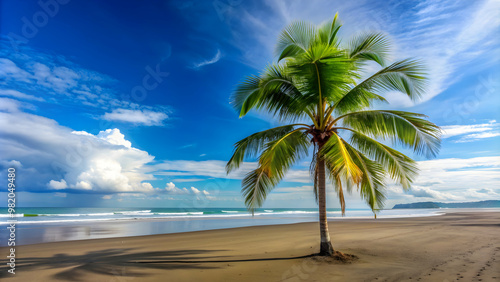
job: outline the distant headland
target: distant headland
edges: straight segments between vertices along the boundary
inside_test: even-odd
[[[405,204],[397,204],[391,209],[407,209],[430,208],[500,208],[500,200],[485,200],[487,201],[469,202],[452,203],[430,202],[421,202]]]

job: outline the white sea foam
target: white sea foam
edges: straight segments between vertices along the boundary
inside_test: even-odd
[[[11,214],[0,214],[0,217],[6,217],[4,218],[13,217],[22,217],[25,215],[23,214],[12,214],[12,217]]]
[[[154,213],[154,215],[175,215],[179,216],[184,215],[202,215],[205,213],[201,212],[179,212],[167,213],[163,213],[159,212],[161,213]]]
[[[149,210],[142,210],[138,211],[123,211],[103,213],[61,214],[42,214],[32,217],[25,216],[17,221],[18,224],[31,224],[84,222],[101,221],[109,221],[118,220],[122,221],[133,220],[187,220],[194,219],[198,220],[203,219],[218,218],[222,219],[225,218],[229,219],[234,218],[252,218],[251,214],[242,210],[241,211],[227,210],[220,210],[221,213],[187,212],[158,212],[154,213]],[[259,217],[263,218],[280,217],[291,218],[295,217],[301,220],[311,221],[316,220],[317,211],[296,210],[294,211],[285,211],[263,210],[264,211],[255,213],[253,218]],[[394,218],[415,217],[430,216],[439,214],[437,210],[383,210],[378,216],[378,218]],[[371,211],[367,210],[348,210],[345,217],[340,217],[341,211],[329,211],[327,214],[329,219],[373,219],[373,215]],[[0,225],[8,224],[8,220],[9,214],[0,214]],[[15,214],[16,217],[23,217],[25,214]]]
[[[152,215],[155,213],[151,213],[151,210],[142,210],[140,211],[124,211],[116,212],[113,214],[130,215]]]

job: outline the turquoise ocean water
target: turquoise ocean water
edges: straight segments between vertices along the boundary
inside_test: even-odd
[[[286,224],[304,222],[313,222],[318,220],[318,214],[317,209],[257,209],[253,217],[246,209],[236,208],[206,208],[202,209],[174,208],[18,208],[14,218],[10,217],[5,207],[0,212],[0,226],[3,230],[0,234],[0,246],[6,246],[9,234],[5,232],[10,220],[15,220],[16,226],[16,245],[73,240],[105,238],[186,232],[263,225]],[[432,209],[397,209],[397,210],[381,210],[376,218],[396,218],[430,216],[440,214],[440,210]],[[344,218],[339,209],[328,209],[328,218],[332,220],[357,219],[375,220],[373,214],[370,210],[347,210]]]

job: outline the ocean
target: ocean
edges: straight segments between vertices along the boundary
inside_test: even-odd
[[[5,229],[9,224],[9,220],[16,219],[16,245],[75,240],[148,235],[174,233],[251,226],[283,224],[318,221],[318,209],[257,209],[253,217],[246,209],[236,208],[215,208],[193,209],[165,208],[17,208],[15,218],[10,218],[6,208],[2,208],[0,214],[0,228]],[[394,210],[382,210],[376,218],[388,218],[415,217],[439,215],[439,210],[433,209],[398,209]],[[328,219],[343,219],[356,218],[374,219],[373,213],[369,210],[346,210],[346,216],[342,217],[340,209],[328,209]],[[8,232],[0,232],[0,246],[7,246]]]

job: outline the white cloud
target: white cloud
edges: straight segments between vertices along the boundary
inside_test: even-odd
[[[104,131],[100,131],[97,137],[103,140],[105,140],[112,144],[116,145],[120,145],[124,146],[128,148],[131,148],[131,142],[125,139],[125,136],[116,128],[114,129],[108,129]]]
[[[2,77],[7,80],[13,80],[18,81],[29,82],[29,80],[31,76],[28,72],[20,68],[12,61],[6,58],[0,58],[0,77]]]
[[[480,139],[490,138],[498,136],[500,136],[500,132],[486,132],[482,133],[470,134],[456,141],[458,143],[463,143],[476,141]]]
[[[81,67],[60,55],[56,56],[42,53],[24,46],[22,52],[11,52],[11,46],[0,40],[0,76],[2,80],[0,84],[0,96],[8,96],[24,100],[41,101],[63,105],[78,106],[109,111],[116,109],[125,109],[136,110],[140,108],[148,114],[153,113],[150,117],[150,123],[162,118],[167,109],[165,105],[144,105],[140,106],[131,99],[131,90],[124,93],[116,93],[116,87],[117,81],[106,75]],[[35,97],[25,93],[36,93]],[[146,69],[144,75],[149,75]]]
[[[0,111],[4,111],[13,112],[19,111],[19,107],[20,109],[22,107],[22,103],[16,100],[8,98],[0,98]]]
[[[407,192],[408,194],[412,195],[417,198],[430,198],[434,200],[432,201],[453,201],[460,200],[461,198],[450,193],[440,192],[432,189],[428,187],[422,187],[414,186],[411,190]]]
[[[254,162],[244,162],[239,169],[227,175],[225,168],[227,162],[219,160],[196,161],[186,160],[177,160],[175,161],[164,161],[158,164],[152,166],[155,175],[182,176],[205,176],[217,178],[238,179],[244,178],[247,173],[252,170],[255,169],[257,164]],[[284,181],[293,182],[310,183],[311,181],[310,175],[308,169],[291,169],[287,174]]]
[[[65,180],[63,179],[59,181],[52,180],[48,183],[48,187],[52,189],[56,189],[56,190],[60,189],[64,189],[68,188],[68,186]]]
[[[415,8],[416,13],[414,18],[410,18],[411,12],[404,18],[411,21],[402,28],[399,28],[392,32],[397,39],[399,49],[398,53],[403,57],[412,56],[422,58],[429,67],[430,84],[427,91],[422,100],[426,101],[437,95],[459,80],[461,74],[459,70],[480,56],[492,52],[492,48],[498,48],[499,39],[496,35],[500,26],[500,20],[498,16],[500,9],[500,2],[493,0],[466,2],[458,2],[449,0],[438,3],[431,1],[420,2]],[[482,64],[492,64],[495,60],[487,59]],[[476,60],[474,68],[481,68],[480,64]]]
[[[86,132],[75,132],[68,128],[61,126],[53,120],[35,115],[20,112],[10,113],[0,112],[0,128],[9,128],[9,134],[0,134],[0,151],[3,159],[14,159],[22,163],[24,176],[20,181],[26,183],[22,186],[35,190],[40,189],[47,186],[52,189],[74,189],[97,193],[112,192],[150,192],[154,190],[151,184],[143,182],[154,179],[148,172],[147,164],[155,158],[146,152],[135,148],[124,137],[118,129],[103,130],[97,136]]]
[[[500,125],[494,120],[492,120],[487,123],[480,124],[464,125],[450,125],[441,127],[443,133],[442,138],[448,138],[458,136],[462,136],[461,138],[455,141],[455,142],[459,143],[476,141],[480,139],[489,138],[500,136],[500,131],[499,133]]]
[[[169,182],[164,189],[156,189],[156,193],[157,191],[159,193],[164,192],[168,195],[179,195],[200,196],[207,197],[211,194],[208,191],[204,190],[200,190],[194,187],[190,187],[189,189],[185,188],[178,188],[173,182]]]
[[[40,101],[44,101],[44,99],[40,97],[35,97],[37,96],[30,95],[23,93],[20,92],[16,90],[6,89],[0,89],[0,96],[8,96],[20,99],[29,100]]]
[[[110,121],[115,121],[128,122],[148,126],[157,126],[162,125],[164,120],[168,118],[166,114],[162,112],[156,112],[148,110],[138,110],[120,109],[116,109],[109,113],[105,113],[103,118]]]
[[[491,120],[490,122],[481,124],[463,125],[455,125],[441,126],[442,132],[443,130],[442,138],[447,138],[455,136],[462,135],[469,133],[473,133],[486,131],[490,131],[494,129],[494,127],[497,127],[498,125],[495,120]]]
[[[400,187],[393,184],[388,186],[390,192],[389,196],[390,200],[393,204],[403,202],[434,201],[471,201],[495,199],[499,197],[493,190],[500,186],[500,156],[494,156],[490,157],[481,157],[465,159],[455,158],[440,159],[424,161],[419,161],[418,164],[420,171],[419,175],[412,186],[412,190],[405,194]]]
[[[80,75],[76,72],[66,67],[56,66],[52,68],[42,63],[36,62],[30,66],[32,77],[36,82],[38,84],[46,87],[52,89],[57,92],[62,93],[77,86]]]
[[[207,60],[201,61],[203,62],[195,63],[193,66],[193,68],[198,69],[204,66],[216,63],[217,62],[221,59],[222,55],[220,50],[218,48],[217,52],[213,58]]]
[[[468,1],[456,1],[452,0],[409,2],[402,5],[397,1],[374,2],[370,1],[315,1],[315,6],[305,1],[269,1],[262,5],[253,7],[248,5],[233,7],[232,13],[224,13],[233,34],[232,43],[242,51],[244,63],[260,69],[273,59],[273,51],[280,31],[293,20],[303,20],[318,24],[333,18],[335,12],[339,12],[339,16],[344,24],[340,32],[343,42],[348,42],[354,34],[364,31],[381,31],[387,33],[393,44],[393,59],[412,57],[422,59],[429,68],[430,83],[427,91],[418,103],[431,99],[459,80],[460,76],[465,74],[463,67],[471,65],[467,70],[474,71],[498,63],[498,56],[488,56],[486,60],[479,61],[475,59],[498,51],[499,44],[498,33],[500,25],[500,2],[496,0]],[[416,103],[400,95],[390,94],[386,96],[393,106],[408,107]]]
[[[165,191],[169,194],[179,195],[180,194],[187,194],[190,192],[185,188],[181,189],[176,187],[176,185],[172,182],[170,182],[166,184]]]

